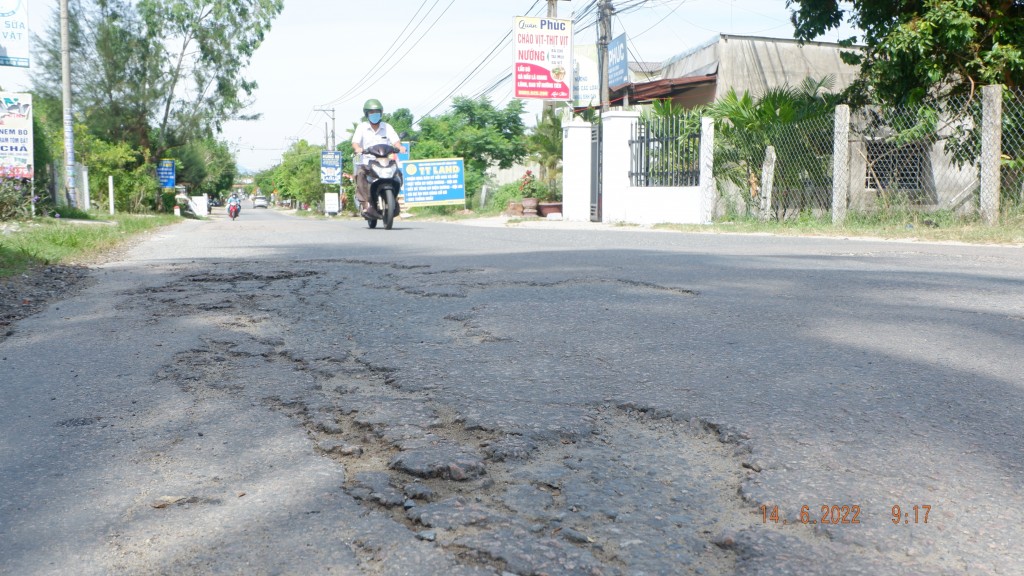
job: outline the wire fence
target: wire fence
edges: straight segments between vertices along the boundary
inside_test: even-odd
[[[783,125],[771,131],[769,140],[776,158],[770,194],[762,181],[762,210],[766,210],[772,219],[783,220],[809,213],[819,217],[830,212],[832,199],[833,145],[834,122],[832,117],[822,116]]]
[[[1002,131],[1001,144],[1002,155],[1000,180],[1001,184],[1001,203],[1004,207],[1004,211],[1024,208],[1024,88],[1019,88],[1015,90],[1009,90],[1005,95],[1003,103]]]
[[[943,212],[954,218],[976,218],[983,210],[981,194],[981,162],[983,145],[999,144],[1000,207],[1003,213],[1024,208],[1024,89],[1002,91],[1001,129],[983,127],[983,99],[980,94],[949,99],[940,106],[867,106],[851,110],[848,137],[849,158],[839,159],[849,166],[849,188],[843,196],[846,213],[874,215],[910,212]],[[714,164],[720,199],[727,211],[736,208],[746,213],[780,221],[805,216],[823,218],[829,216],[836,192],[833,182],[835,165],[836,133],[835,115],[828,115],[758,127],[758,131],[739,129],[727,120],[716,124]]]
[[[851,114],[850,162],[851,170],[850,207],[853,211],[944,210],[964,213],[976,207],[980,186],[978,163],[981,151],[981,99],[964,97],[947,101],[942,108],[897,106],[859,108]]]

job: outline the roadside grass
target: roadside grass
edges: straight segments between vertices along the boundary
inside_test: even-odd
[[[3,222],[0,237],[0,278],[19,274],[33,267],[69,263],[95,256],[149,230],[179,222],[182,218],[171,215],[125,215],[103,216],[101,220],[96,214],[66,211],[61,212],[61,218],[38,218],[27,220]]]
[[[837,226],[832,224],[829,218],[812,218],[803,216],[783,222],[761,222],[755,219],[736,219],[715,222],[710,225],[690,225],[660,224],[653,227],[657,229],[688,232],[765,234],[796,236],[849,237],[914,240],[938,242],[957,242],[977,244],[999,244],[1024,245],[1024,209],[1013,209],[1005,212],[996,226],[989,226],[976,219],[965,219],[948,212],[922,213],[892,213],[881,215],[849,215],[845,224]]]

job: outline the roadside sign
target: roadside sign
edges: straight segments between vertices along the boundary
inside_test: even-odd
[[[338,151],[321,151],[321,184],[341,184],[342,172],[342,153]]]
[[[452,205],[465,205],[465,176],[463,158],[451,159],[416,160],[403,163],[404,180],[402,190],[403,203],[408,206]]]
[[[3,31],[0,35],[0,66],[6,66],[24,68],[30,68],[30,49],[28,19],[28,3],[18,0],[2,0],[0,4],[0,17],[3,21]]]
[[[608,50],[608,82],[610,88],[616,88],[628,83],[629,81],[627,38],[625,34],[622,34],[609,43]]]
[[[340,194],[336,192],[324,194],[324,213],[327,215],[335,215],[341,212],[341,207]]]
[[[27,93],[0,92],[0,176],[5,177],[32,179],[34,175],[33,146],[32,95]]]
[[[157,174],[161,189],[162,188],[175,188],[176,170],[176,161],[172,159],[161,159],[157,167]]]
[[[514,89],[516,98],[567,101],[571,99],[573,92],[572,21],[534,17],[515,17],[514,22]]]

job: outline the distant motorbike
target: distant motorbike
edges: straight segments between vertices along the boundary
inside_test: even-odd
[[[385,229],[392,229],[394,218],[399,212],[400,208],[397,201],[403,182],[402,171],[395,156],[398,152],[397,148],[389,144],[376,144],[363,149],[364,154],[374,157],[367,163],[367,181],[369,185],[371,203],[383,217]],[[364,216],[371,229],[376,227],[378,219],[370,216]]]
[[[237,218],[240,212],[240,205],[236,203],[237,204],[229,204],[228,209],[228,214],[232,221]]]

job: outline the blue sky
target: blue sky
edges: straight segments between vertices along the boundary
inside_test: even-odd
[[[512,47],[500,45],[515,16],[546,14],[546,0],[388,0],[384,2],[358,2],[354,0],[285,0],[285,7],[254,58],[247,74],[259,84],[250,112],[263,114],[258,122],[227,122],[223,136],[236,151],[240,166],[251,170],[266,169],[279,161],[281,154],[296,138],[323,144],[328,114],[314,108],[334,108],[337,142],[347,138],[346,131],[361,117],[361,104],[368,98],[379,98],[388,110],[408,107],[417,116],[444,113],[449,94],[471,96],[485,93],[499,106],[511,99],[512,83],[494,84],[512,69]],[[625,33],[631,39],[631,60],[660,61],[701,44],[720,33],[792,38],[792,28],[784,0],[649,0],[642,8],[613,17],[613,36]],[[31,0],[28,26],[35,33],[42,36],[58,0]],[[0,67],[0,83],[6,90],[28,90],[30,82],[23,70]],[[575,27],[575,44],[595,43],[597,31],[592,15]],[[558,1],[559,18],[569,19],[586,8],[590,0]],[[529,125],[539,111],[539,103],[530,101],[526,120]],[[637,4],[636,0],[613,0],[613,5]],[[818,40],[835,41],[840,36],[834,33]]]

